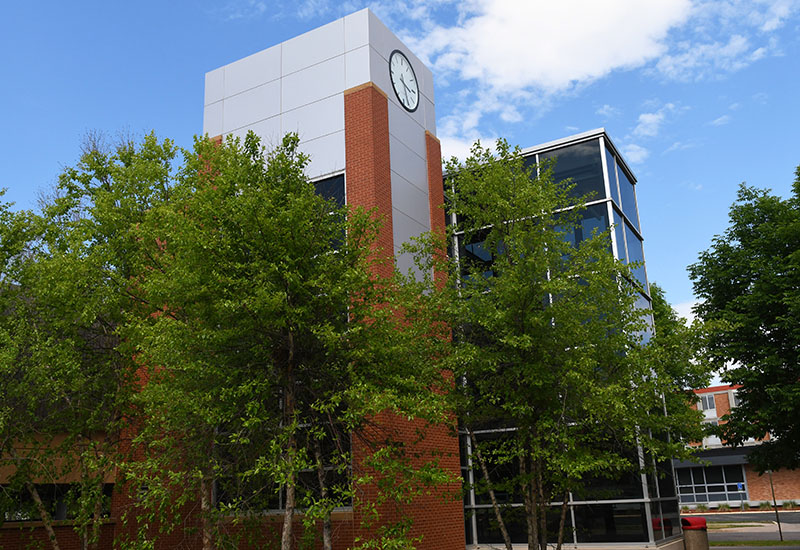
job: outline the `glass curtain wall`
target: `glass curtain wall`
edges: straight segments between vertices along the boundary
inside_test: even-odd
[[[631,269],[642,291],[636,307],[647,310],[651,308],[636,199],[634,180],[603,133],[572,143],[564,143],[551,149],[527,152],[526,163],[530,166],[543,166],[546,159],[553,159],[552,170],[555,181],[571,178],[574,186],[571,192],[574,197],[588,197],[582,223],[568,238],[576,244],[596,231],[604,231],[612,227],[612,250],[617,258],[636,265]],[[632,449],[634,461],[638,458],[641,471],[654,470],[660,475],[633,473],[622,479],[590,481],[581,495],[570,495],[565,543],[636,543],[656,542],[680,534],[679,510],[671,462],[648,465],[641,449]],[[488,497],[475,490],[476,482],[480,483],[471,461],[471,443],[465,434],[460,435],[462,475],[464,479],[465,531],[467,544],[503,543]],[[511,516],[507,526],[512,539],[516,544],[527,541],[522,499],[519,495],[497,494],[498,500],[521,513],[517,517]],[[460,256],[483,262],[486,266],[486,276],[491,276],[492,259],[480,242],[462,243],[457,234],[451,250]],[[513,428],[505,427],[476,432],[477,439],[502,437],[502,432]],[[549,521],[552,533],[558,524],[560,513],[559,503],[554,503]],[[646,342],[652,334],[652,315],[649,315],[651,329],[642,335]],[[490,477],[496,475],[501,480],[504,472],[491,472]]]

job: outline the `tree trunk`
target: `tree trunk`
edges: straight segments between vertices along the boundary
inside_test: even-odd
[[[562,505],[557,544],[556,550],[561,550],[563,544],[565,523],[568,510],[569,493],[565,491],[562,501]]]
[[[25,485],[36,506],[42,520],[42,522],[52,546],[53,550],[61,550],[52,524],[52,519],[41,499],[37,489],[31,481],[26,481]]]
[[[288,472],[286,486],[285,485],[286,498],[284,504],[284,517],[281,544],[281,550],[292,550],[292,533],[293,517],[295,505],[295,496],[296,478],[294,470],[294,462],[296,446],[295,435],[292,433],[289,438],[286,457]]]
[[[530,456],[524,455],[520,457],[520,474],[525,481],[522,485],[523,498],[526,515],[527,536],[528,550],[537,550],[538,542],[538,523],[536,513],[534,481],[531,469]]]
[[[284,504],[284,517],[281,541],[281,550],[292,550],[292,530],[296,496],[295,493],[296,483],[295,460],[297,442],[294,430],[295,412],[295,389],[293,365],[294,357],[294,342],[293,335],[290,329],[287,335],[288,352],[286,378],[286,386],[284,390],[284,410],[283,421],[284,429],[290,430],[287,442],[286,461],[288,472],[285,489],[286,497]]]
[[[205,470],[201,472],[200,488],[201,498],[202,546],[202,550],[213,550],[215,546],[214,541],[211,524],[211,516],[213,504],[212,499],[212,495],[213,477]]]
[[[323,541],[323,550],[332,550],[332,530],[329,503],[327,502],[328,498],[328,491],[320,440],[315,439],[314,446],[315,459],[317,464],[317,472],[318,482],[320,486],[320,497],[324,507],[322,531]]]
[[[545,498],[543,474],[543,466],[541,463],[540,459],[537,459],[537,470],[536,472],[538,491],[539,524],[540,526],[539,530],[540,548],[542,550],[547,550],[547,511],[549,507],[549,502]]]
[[[473,451],[473,455],[477,460],[487,484],[489,494],[495,516],[507,550],[513,550],[511,541],[500,511],[490,479],[487,467],[478,448],[477,441],[473,431],[469,427],[465,427],[472,443]]]

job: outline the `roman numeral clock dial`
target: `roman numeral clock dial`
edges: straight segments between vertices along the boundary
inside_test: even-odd
[[[419,90],[418,83],[413,68],[405,55],[399,49],[392,52],[389,61],[389,69],[391,82],[397,98],[401,104],[407,111],[412,112],[417,109],[419,102]]]

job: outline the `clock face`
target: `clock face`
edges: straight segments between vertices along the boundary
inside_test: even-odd
[[[419,103],[419,88],[414,71],[406,56],[398,50],[394,50],[391,55],[389,62],[390,77],[395,94],[403,107],[410,112],[416,111]]]

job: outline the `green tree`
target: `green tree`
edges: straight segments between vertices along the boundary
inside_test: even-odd
[[[3,212],[0,227],[1,248],[0,333],[4,345],[0,366],[0,440],[3,465],[11,470],[10,489],[16,493],[7,503],[18,511],[21,500],[30,499],[34,507],[29,514],[42,520],[54,550],[60,545],[52,526],[54,506],[39,490],[39,484],[61,484],[73,479],[65,499],[85,546],[98,543],[102,517],[107,514],[108,496],[103,486],[113,475],[114,462],[122,448],[120,440],[128,415],[136,366],[130,355],[120,351],[118,330],[131,306],[129,287],[136,245],[127,229],[141,219],[148,206],[164,198],[166,190],[158,185],[168,175],[175,150],[168,142],[160,144],[150,135],[137,153],[127,141],[112,153],[103,152],[96,141],[89,141],[77,167],[64,170],[54,195],[43,202],[41,214]]]
[[[449,267],[454,279],[440,290],[440,312],[455,332],[452,352],[445,361],[460,382],[455,388],[455,405],[463,430],[470,436],[480,489],[488,493],[507,548],[512,546],[506,525],[515,510],[505,505],[511,498],[522,499],[529,548],[546,548],[548,538],[563,542],[569,492],[583,493],[599,478],[615,479],[627,472],[639,472],[637,446],[642,446],[655,463],[686,452],[682,444],[663,435],[668,427],[662,395],[668,386],[660,376],[662,364],[647,359],[640,340],[648,329],[644,311],[635,306],[641,291],[626,265],[612,258],[608,231],[577,238],[577,228],[581,226],[582,202],[569,198],[570,182],[553,182],[551,169],[542,165],[538,175],[527,168],[519,152],[501,141],[495,154],[476,143],[466,163],[448,162],[447,198],[449,215],[458,221],[449,227],[458,264]],[[479,433],[486,428],[507,428],[489,439]]]
[[[36,496],[36,480],[80,472],[80,482],[74,490],[79,530],[87,543],[96,542],[102,514],[103,482],[113,467],[119,468],[115,489],[127,497],[123,546],[150,548],[162,534],[177,529],[198,530],[206,549],[234,542],[264,529],[264,509],[283,508],[282,548],[294,547],[295,509],[303,508],[304,537],[315,537],[317,523],[322,523],[322,546],[331,547],[330,511],[350,501],[373,523],[361,546],[411,548],[410,526],[401,513],[388,520],[381,513],[408,505],[414,496],[448,477],[432,456],[420,466],[414,442],[398,437],[392,417],[447,421],[443,404],[445,379],[428,359],[445,341],[443,329],[433,325],[419,293],[425,284],[413,278],[378,277],[377,264],[392,261],[373,248],[379,225],[375,213],[341,207],[318,196],[303,172],[307,159],[297,151],[298,139],[292,135],[266,156],[255,136],[218,145],[202,139],[178,161],[178,149],[149,135],[139,144],[127,141],[108,151],[92,140],[76,166],[65,170],[41,214],[15,213],[0,203],[0,356],[1,364],[0,437],[3,464],[15,467],[14,488],[30,492],[56,550],[59,546],[46,503]],[[354,462],[352,450],[357,443],[362,460]]]
[[[219,145],[199,139],[174,184],[171,200],[151,209],[135,232],[142,251],[135,290],[143,302],[157,307],[150,315],[133,315],[123,335],[146,373],[147,382],[138,397],[144,420],[136,442],[144,457],[127,465],[129,478],[147,487],[138,525],[147,527],[150,517],[172,524],[199,495],[203,548],[248,535],[247,524],[255,522],[263,533],[263,510],[282,508],[281,549],[294,548],[295,511],[302,507],[305,532],[313,537],[315,522],[322,521],[323,548],[331,548],[330,511],[341,505],[372,506],[376,504],[359,500],[358,485],[373,482],[384,472],[397,472],[404,463],[399,443],[373,419],[385,410],[434,420],[443,418],[443,409],[433,390],[442,385],[441,374],[426,361],[427,342],[437,342],[423,317],[406,315],[413,304],[414,285],[378,276],[377,264],[393,260],[372,253],[379,225],[370,212],[342,207],[321,197],[303,172],[308,158],[298,152],[298,138],[291,135],[266,155],[252,133],[242,143],[231,140]],[[361,444],[374,447],[368,475],[352,463],[350,434]],[[442,476],[433,465],[419,476],[432,481]],[[404,538],[407,530],[379,532]],[[144,529],[139,534],[146,540],[153,534]]]
[[[741,445],[749,438],[770,438],[752,450],[748,460],[761,470],[800,467],[800,350],[800,212],[800,167],[798,167],[790,198],[784,199],[762,190],[742,185],[729,214],[730,225],[724,233],[714,238],[710,248],[700,254],[698,262],[688,267],[699,302],[695,311],[703,319],[717,322],[709,343],[712,358],[728,383],[741,385],[737,392],[740,403],[727,417],[728,422],[721,427],[721,435],[733,445]]]
[[[686,442],[699,441],[703,436],[702,414],[692,407],[696,402],[696,396],[691,390],[708,386],[713,366],[707,354],[708,327],[713,325],[696,320],[690,324],[673,309],[666,299],[663,288],[652,282],[650,286],[655,333],[646,347],[642,349],[642,360],[648,362],[659,374],[667,412],[666,427],[672,438]]]

